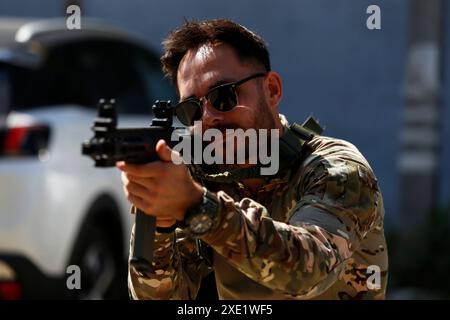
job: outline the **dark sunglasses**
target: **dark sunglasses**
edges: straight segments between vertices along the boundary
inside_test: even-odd
[[[180,122],[187,126],[191,126],[195,123],[193,122],[201,119],[203,112],[203,104],[206,98],[217,111],[226,112],[232,110],[238,103],[238,96],[236,90],[237,87],[248,81],[258,77],[262,77],[266,76],[266,73],[257,73],[235,82],[220,85],[210,89],[205,96],[201,98],[193,97],[180,102],[176,105],[174,110],[176,115]]]

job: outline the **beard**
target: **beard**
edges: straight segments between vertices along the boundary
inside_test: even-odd
[[[244,130],[251,129],[255,129],[259,132],[259,129],[267,129],[268,132],[266,141],[261,141],[261,136],[257,133],[257,145],[256,152],[250,148],[249,139],[245,139],[239,143],[237,137],[233,135],[234,143],[234,150],[230,150],[233,154],[234,163],[230,164],[220,164],[216,166],[216,171],[219,173],[235,170],[241,168],[255,166],[255,163],[258,163],[258,156],[259,152],[258,148],[263,144],[266,144],[270,151],[270,129],[276,128],[274,116],[267,102],[263,98],[261,93],[258,103],[258,110],[252,114],[252,118],[247,127],[244,128],[235,123],[231,123],[226,125],[221,125],[214,127],[222,132],[222,154],[224,157],[227,153],[226,146],[227,135],[226,134],[226,129],[240,129]],[[245,154],[245,164],[237,164],[238,155],[240,152]]]

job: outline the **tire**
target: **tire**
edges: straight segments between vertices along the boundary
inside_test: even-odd
[[[126,263],[123,259],[122,250],[113,246],[114,242],[111,233],[95,225],[87,224],[83,229],[80,235],[70,263],[80,267],[81,275],[81,289],[77,289],[71,290],[71,298],[76,299],[90,300],[109,299],[121,299],[128,298],[126,272]]]

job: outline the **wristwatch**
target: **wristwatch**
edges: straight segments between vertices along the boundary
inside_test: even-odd
[[[184,221],[184,226],[189,232],[195,236],[201,236],[208,233],[215,225],[217,221],[217,216],[219,212],[219,203],[215,194],[209,191],[205,187],[202,201],[200,204],[194,207],[187,210]]]

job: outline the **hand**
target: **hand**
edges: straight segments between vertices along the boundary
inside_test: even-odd
[[[161,160],[146,164],[138,165],[121,162],[117,162],[116,166],[122,171],[123,190],[128,200],[145,213],[157,217],[157,227],[170,227],[177,221],[183,221],[187,209],[200,203],[203,196],[203,189],[201,185],[193,180],[186,165],[184,164],[177,165],[172,162],[172,158],[181,157],[178,153],[174,151],[166,144],[164,140],[159,140],[156,146],[156,152]]]

